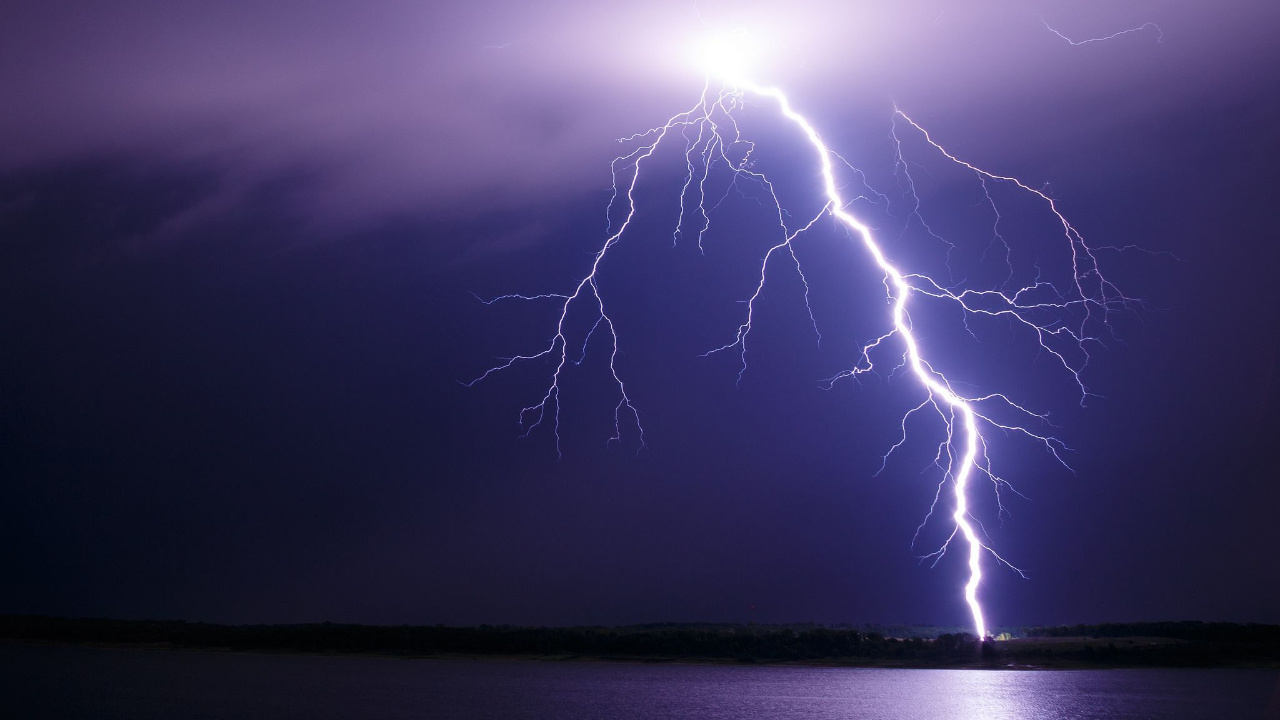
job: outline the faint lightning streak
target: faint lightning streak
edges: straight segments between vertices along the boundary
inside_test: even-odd
[[[1041,18],[1042,22],[1047,30],[1073,46],[1078,46],[1091,43],[1110,40],[1125,35],[1140,32],[1147,29],[1156,30],[1158,43],[1163,43],[1164,37],[1162,29],[1155,22],[1146,22],[1139,26],[1119,31],[1109,35],[1081,40],[1073,40],[1051,26],[1046,19]]]
[[[514,356],[502,364],[492,367],[464,385],[472,386],[497,372],[511,368],[518,362],[549,357],[558,359],[545,394],[537,403],[521,408],[519,422],[526,436],[543,423],[549,405],[553,407],[554,432],[557,455],[562,457],[560,431],[560,392],[563,372],[567,364],[579,364],[569,358],[566,326],[570,311],[576,300],[587,293],[595,298],[598,316],[582,345],[585,354],[586,344],[602,322],[608,329],[612,345],[609,366],[619,397],[615,410],[615,430],[610,442],[621,439],[621,415],[628,410],[635,420],[640,439],[640,447],[644,447],[644,431],[625,384],[618,372],[616,363],[619,350],[619,341],[613,319],[607,314],[597,283],[599,270],[609,250],[619,241],[634,218],[635,212],[634,192],[640,177],[640,163],[651,156],[667,133],[675,126],[682,123],[702,106],[702,102],[692,110],[674,116],[662,127],[636,137],[655,136],[652,142],[614,161],[615,175],[618,162],[624,158],[634,158],[632,176],[624,194],[628,210],[618,228],[610,234],[595,255],[589,272],[577,285],[572,293],[566,295],[550,293],[530,296],[510,295],[497,298],[563,298],[555,334],[545,349],[535,354]],[[618,194],[615,179],[614,196],[610,201],[610,209]],[[525,416],[534,416],[534,420],[526,424]]]
[[[826,214],[829,206],[825,207],[805,225],[787,236],[780,242],[768,249],[761,263],[759,282],[754,292],[747,302],[748,310],[746,320],[738,327],[735,341],[703,353],[704,357],[736,347],[740,349],[741,364],[737,377],[739,383],[746,371],[746,340],[752,329],[755,308],[755,304],[763,292],[767,281],[767,270],[770,259],[774,253],[784,248],[788,251],[803,285],[805,304],[811,324],[820,343],[821,335],[809,301],[809,286],[793,247],[793,241],[800,234],[808,230]]]

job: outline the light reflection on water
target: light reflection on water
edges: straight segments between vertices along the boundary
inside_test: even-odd
[[[986,720],[1129,719],[1210,720],[1244,718],[1280,719],[1280,670],[965,671],[493,661],[451,661],[130,650],[0,644],[0,716],[18,718],[228,718],[407,718],[605,720]]]

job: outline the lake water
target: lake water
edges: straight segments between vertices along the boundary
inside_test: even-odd
[[[0,718],[188,719],[219,718],[396,719],[403,718],[605,720],[830,720],[1001,720],[1112,719],[1229,720],[1259,718],[1280,720],[1280,670],[1235,670],[964,671],[515,661],[460,661],[135,650],[0,644]]]

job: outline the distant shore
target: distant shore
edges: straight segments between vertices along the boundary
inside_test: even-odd
[[[654,624],[622,627],[388,626],[326,623],[286,625],[223,625],[197,622],[59,618],[43,616],[0,616],[0,641],[55,643],[162,650],[213,650],[264,653],[354,655],[411,658],[711,664],[754,664],[841,667],[1020,669],[1081,669],[1161,667],[1280,667],[1280,625],[1185,622],[1135,623],[1027,628],[982,642],[967,633],[914,633],[910,627],[894,627],[897,638],[872,629],[814,625]]]

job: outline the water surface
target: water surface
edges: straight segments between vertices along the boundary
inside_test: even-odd
[[[371,719],[427,718],[517,720],[793,720],[987,720],[1128,719],[1211,720],[1259,718],[1280,720],[1280,670],[1116,670],[1038,671],[919,670],[517,661],[416,660],[362,657],[248,654],[0,644],[0,717],[66,719],[244,718]]]

